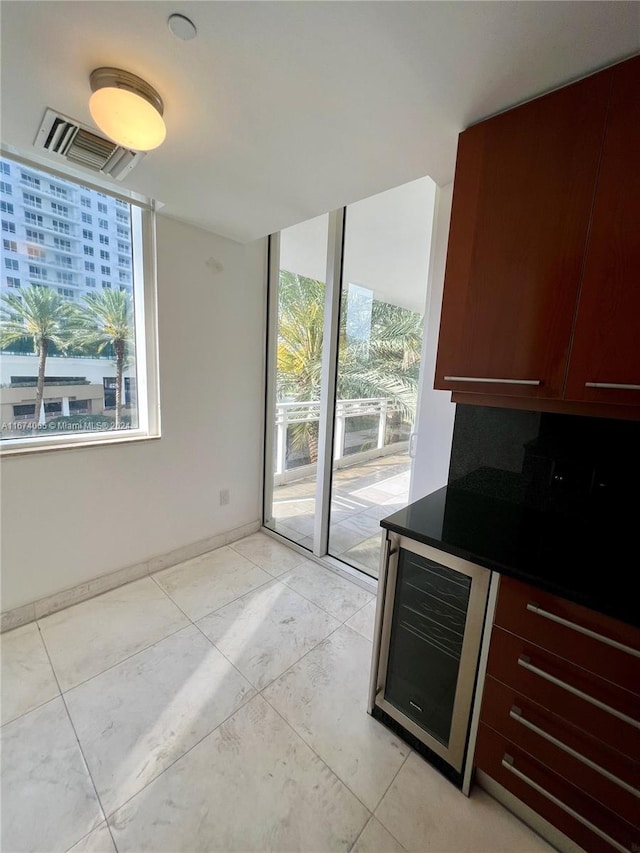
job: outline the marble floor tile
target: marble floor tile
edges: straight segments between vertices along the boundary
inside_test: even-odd
[[[105,812],[110,814],[221,723],[255,692],[251,686],[195,626],[191,625],[68,692],[65,696],[70,714]]]
[[[373,595],[333,572],[328,571],[313,561],[305,559],[300,565],[280,576],[280,580],[323,609],[342,622],[349,618],[358,610],[372,599]]]
[[[232,544],[232,548],[270,574],[276,577],[293,568],[304,560],[304,556],[263,533],[256,533]]]
[[[107,823],[103,822],[99,827],[87,835],[71,848],[67,853],[117,853]]]
[[[337,524],[332,524],[330,528],[329,552],[335,554],[339,554],[358,544],[369,537],[371,534],[353,522],[353,520],[348,520]]]
[[[550,853],[553,849],[523,823],[477,786],[473,789],[471,798],[467,798],[420,757],[412,753],[376,810],[374,815],[410,853],[477,853],[482,850],[497,853]]]
[[[260,690],[283,672],[340,625],[338,621],[287,586],[275,581],[235,601],[198,622],[199,627],[252,684]]]
[[[144,578],[39,620],[41,633],[63,692],[71,688],[187,625],[189,621],[179,609],[150,578]]]
[[[62,699],[57,698],[3,726],[0,734],[2,755],[1,762],[2,825],[0,839],[0,848],[7,853],[30,851],[34,853],[64,851],[105,820]]]
[[[352,849],[351,853],[407,853],[404,849],[376,818],[372,817],[368,823]]]
[[[375,808],[409,753],[409,747],[389,730],[366,713],[372,644],[349,627],[343,626],[318,646],[265,690],[263,695],[370,810]]]
[[[254,589],[272,580],[272,575],[264,571],[228,545],[157,573],[153,576],[158,583],[185,613],[194,621],[227,604]]]
[[[257,696],[125,805],[109,820],[119,853],[147,851],[190,851],[259,853],[293,851],[349,851],[369,817],[369,813],[326,766],[261,697]]]
[[[0,648],[1,670],[0,680],[1,690],[1,723],[4,724],[50,700],[60,693],[57,683],[36,623],[29,624],[0,635]]]
[[[375,536],[365,540],[347,551],[340,555],[343,560],[354,565],[374,577],[378,577],[380,565],[381,545],[381,541],[379,537]]]
[[[377,600],[374,598],[358,611],[348,620],[346,624],[355,630],[367,639],[372,642],[374,635],[374,628]]]

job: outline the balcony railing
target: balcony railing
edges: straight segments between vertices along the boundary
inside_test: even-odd
[[[387,442],[387,427],[389,418],[398,412],[398,408],[386,398],[360,398],[337,401],[334,441],[334,466],[340,468],[389,453],[396,453],[408,448],[408,439],[393,439]],[[288,464],[289,438],[289,428],[304,424],[318,423],[320,415],[320,401],[306,401],[302,402],[276,402],[276,435],[274,484],[279,485],[294,479],[310,475],[315,471],[317,466],[313,463],[294,465]],[[366,431],[369,436],[365,442],[366,446],[356,451],[346,446],[349,418],[367,416],[376,419],[375,426],[370,426]],[[411,425],[405,424],[408,434]]]

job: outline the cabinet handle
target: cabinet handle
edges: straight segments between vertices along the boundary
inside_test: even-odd
[[[613,847],[621,853],[633,853],[632,849],[626,848],[602,830],[559,799],[517,768],[515,765],[513,757],[505,753],[500,765],[551,802]]]
[[[585,387],[593,388],[608,389],[631,390],[636,390],[640,391],[640,385],[636,384],[614,383],[585,382]]]
[[[520,655],[517,662],[519,666],[567,691],[589,703],[614,716],[629,724],[635,728],[640,729],[640,722],[637,721],[614,708],[606,704],[562,680],[531,664],[529,656],[524,655]]]
[[[640,658],[640,650],[626,645],[580,625],[543,609],[533,603],[529,602],[526,606],[527,610],[552,621],[590,637],[633,656]]]
[[[464,376],[444,376],[445,381],[467,382],[484,383],[494,383],[503,384],[522,385],[537,386],[541,385],[541,380],[535,380],[512,379],[496,378],[466,377]]]
[[[640,798],[640,791],[619,778],[588,758],[526,719],[522,714],[521,709],[513,705],[509,713],[510,718],[554,745],[558,748],[581,762],[600,774],[608,780],[622,788],[636,797]]]

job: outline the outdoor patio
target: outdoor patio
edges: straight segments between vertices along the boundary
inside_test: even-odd
[[[334,471],[330,523],[329,553],[374,577],[378,575],[381,541],[380,520],[408,503],[410,468],[410,456],[405,452],[378,457]],[[295,481],[274,487],[273,520],[267,526],[305,547],[311,549],[315,514],[315,492],[316,478],[314,474]]]

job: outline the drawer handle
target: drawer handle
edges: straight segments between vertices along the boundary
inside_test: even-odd
[[[640,658],[640,650],[626,645],[557,615],[541,608],[537,605],[531,602],[526,605],[527,610],[547,619],[569,628],[631,655]]]
[[[637,721],[614,708],[606,704],[562,680],[531,664],[529,656],[524,655],[520,655],[518,659],[518,665],[532,673],[539,676],[586,701],[638,729],[640,729],[640,722]]]
[[[522,714],[521,709],[513,705],[509,713],[510,718],[546,740],[592,769],[613,783],[619,786],[636,797],[640,798],[640,791],[619,778],[588,758],[526,719]]]
[[[609,844],[621,853],[633,853],[633,851],[623,846],[618,842],[548,791],[528,776],[518,769],[515,765],[513,757],[505,753],[501,763],[502,767],[507,770],[573,818]]]
[[[444,376],[445,381],[480,383],[490,383],[505,384],[520,385],[537,386],[541,385],[541,380],[535,380],[512,379],[498,378],[485,378],[477,377],[455,376]]]
[[[634,384],[614,383],[585,382],[585,387],[593,388],[606,389],[633,390],[640,390],[640,385]]]

